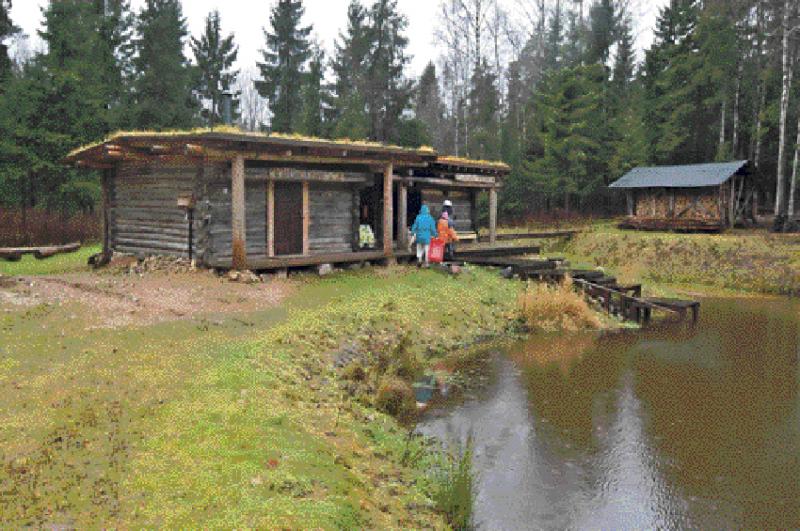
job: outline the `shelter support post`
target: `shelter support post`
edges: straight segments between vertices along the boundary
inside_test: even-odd
[[[670,189],[669,206],[669,217],[674,219],[675,215],[675,206],[676,202],[675,191],[674,189]]]
[[[627,211],[627,215],[631,218],[634,214],[634,205],[633,192],[629,190],[626,193]]]
[[[398,214],[398,232],[399,230],[398,238],[402,248],[407,247],[408,243],[407,203],[408,192],[406,183],[401,183],[399,187]]]
[[[110,225],[110,182],[115,170],[103,170],[102,179],[102,249],[103,261],[109,261],[111,257],[110,234],[111,230]]]
[[[497,214],[498,202],[497,189],[492,187],[489,192],[489,239],[492,244],[496,243],[497,239]]]
[[[236,270],[247,270],[246,237],[245,188],[245,163],[243,155],[237,154],[232,162],[232,169],[231,173],[232,183],[231,191],[232,211],[232,267]]]
[[[753,192],[752,205],[752,218],[754,222],[758,222],[758,213],[759,197],[758,190],[754,188]]]
[[[479,229],[478,222],[478,208],[477,203],[478,195],[478,191],[472,190],[470,193],[470,219],[472,223],[471,230],[477,233]]]
[[[307,256],[310,252],[310,241],[309,237],[310,221],[310,193],[309,182],[305,181],[302,185],[302,254]]]
[[[267,232],[266,236],[267,246],[267,254],[270,258],[275,256],[275,232],[274,228],[275,216],[275,181],[270,179],[267,183],[267,195],[266,199],[267,203],[267,226],[266,224]]]
[[[736,211],[736,176],[734,175],[730,182],[730,189],[729,212],[729,224],[732,229],[735,225]]]
[[[393,257],[393,206],[393,164],[389,163],[384,166],[383,195],[383,239],[384,255],[388,258]]]

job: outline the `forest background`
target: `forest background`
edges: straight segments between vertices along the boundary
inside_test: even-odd
[[[180,0],[148,0],[136,11],[127,0],[57,0],[42,8],[41,51],[11,53],[11,43],[20,32],[11,18],[11,0],[0,0],[0,216],[7,231],[0,230],[0,242],[20,243],[53,236],[37,235],[34,224],[91,230],[100,195],[98,175],[66,168],[59,162],[70,150],[120,129],[163,130],[219,126],[222,93],[234,91],[236,120],[242,129],[336,138],[367,139],[409,146],[431,145],[443,154],[505,161],[513,167],[500,196],[501,218],[506,221],[525,219],[543,212],[606,214],[619,213],[620,203],[605,187],[634,166],[750,159],[756,167],[762,199],[778,214],[794,216],[800,139],[800,75],[800,3],[790,0],[672,0],[659,11],[652,44],[640,55],[634,47],[635,0],[441,0],[436,28],[437,54],[418,77],[409,74],[409,27],[395,0],[351,1],[346,24],[329,55],[314,38],[301,0],[277,0],[267,21],[257,64],[238,71],[236,39],[217,12],[209,12],[203,33],[190,36]]]

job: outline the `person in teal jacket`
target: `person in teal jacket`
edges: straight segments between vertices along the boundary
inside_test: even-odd
[[[431,240],[438,236],[436,224],[430,213],[427,205],[422,205],[419,215],[416,218],[411,229],[416,241],[416,254],[418,263],[418,267],[422,265],[424,259],[425,266],[429,266],[428,258],[428,254],[430,247]]]

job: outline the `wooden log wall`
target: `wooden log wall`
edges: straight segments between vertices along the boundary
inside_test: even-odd
[[[226,169],[219,177],[207,183],[207,192],[210,220],[208,229],[209,245],[207,256],[214,261],[226,261],[232,259],[232,203],[230,170]],[[268,258],[267,237],[267,206],[266,202],[267,186],[266,181],[245,181],[245,199],[246,255],[248,260],[262,260]]]
[[[475,230],[475,224],[473,219],[473,211],[470,194],[469,192],[457,190],[445,192],[441,190],[429,189],[423,189],[422,194],[422,199],[424,203],[428,205],[431,211],[431,215],[437,220],[441,213],[444,200],[449,199],[453,204],[454,220],[454,224],[456,231],[463,232],[470,232]],[[411,213],[411,219],[414,219],[418,213]]]
[[[354,224],[354,198],[357,194],[354,185],[328,183],[311,183],[309,190],[310,216],[309,237],[310,254],[340,253],[352,251],[354,239],[353,230],[358,227]]]
[[[140,256],[158,254],[187,257],[189,249],[189,223],[185,210],[177,205],[178,196],[195,194],[197,168],[181,167],[121,165],[109,182],[110,207],[109,212],[110,244],[113,250]],[[197,246],[202,221],[195,216],[193,236],[193,248]]]

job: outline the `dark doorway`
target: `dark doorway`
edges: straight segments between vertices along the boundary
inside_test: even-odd
[[[415,187],[413,187],[408,189],[407,204],[407,219],[408,227],[411,227],[420,211],[423,202],[421,190]]]
[[[276,182],[274,200],[274,219],[275,227],[274,234],[276,255],[301,255],[303,250],[303,223],[302,219],[303,207],[302,183],[282,182]]]

